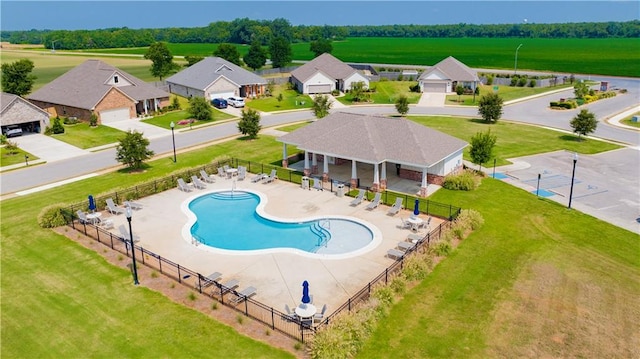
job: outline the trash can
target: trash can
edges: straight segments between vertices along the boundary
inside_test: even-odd
[[[309,177],[305,176],[304,175],[301,179],[301,188],[304,189],[309,189]]]
[[[337,185],[336,195],[339,197],[343,197],[344,195],[345,188],[344,184],[341,183]]]

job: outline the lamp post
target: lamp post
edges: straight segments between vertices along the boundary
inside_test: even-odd
[[[135,253],[132,228],[131,222],[132,220],[132,214],[131,207],[127,205],[126,210],[126,216],[129,226],[129,231],[130,241],[132,253],[133,269],[134,281],[134,285],[138,285],[139,283],[138,279],[136,261],[135,257]]]
[[[51,41],[52,43],[52,53],[55,53],[55,42],[59,41],[57,40],[53,40]]]
[[[522,44],[520,44],[517,48],[515,53],[515,57],[514,74],[518,73],[517,72],[517,66],[518,52],[522,45],[523,47],[523,44]]]
[[[573,166],[571,182],[570,193],[569,198],[568,209],[571,209],[572,196],[573,192],[574,183],[576,166],[578,158],[578,157],[577,153],[574,153],[573,162]]]
[[[541,175],[542,174],[538,173],[537,182],[536,196],[539,196],[539,190]]]
[[[171,131],[172,135],[173,149],[174,158],[173,156],[173,161],[175,164],[177,160],[176,155],[175,138],[174,131],[175,125],[173,121],[170,124]]]

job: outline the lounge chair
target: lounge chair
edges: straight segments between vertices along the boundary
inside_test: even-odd
[[[414,244],[422,240],[423,240],[424,236],[416,234],[410,234],[409,236],[408,234],[407,240],[413,243]]]
[[[86,213],[85,213],[81,210],[77,210],[76,215],[77,213],[78,218],[80,223],[84,224],[91,223],[91,221],[86,217]]]
[[[114,224],[112,219],[108,218],[110,219],[105,219],[100,222],[100,224],[103,229],[110,229],[114,228]]]
[[[206,188],[206,184],[202,181],[195,175],[192,175],[191,178],[191,183],[194,187],[198,189],[202,189]]]
[[[324,304],[320,313],[316,313],[313,318],[314,322],[321,322],[324,317],[325,314],[327,309],[327,305],[325,304]]]
[[[414,246],[415,248],[416,243],[411,242],[401,241],[402,242],[398,242],[397,246],[400,250],[405,251],[412,249]]]
[[[226,171],[222,167],[218,167],[218,176],[219,176],[223,178],[228,178]]]
[[[381,197],[382,192],[377,192],[374,197],[374,198],[370,204],[368,205],[367,205],[366,209],[371,210],[377,208],[380,203]]]
[[[238,169],[238,176],[237,180],[244,180],[246,177],[246,172],[247,174],[246,167],[242,166],[239,166]]]
[[[391,207],[388,212],[388,215],[394,215],[398,213],[403,207],[403,198],[399,197],[397,197],[395,202]]]
[[[400,228],[403,229],[410,229],[412,228],[412,224],[408,221],[406,221],[402,218],[400,218],[401,222],[402,223]]]
[[[124,201],[123,204],[126,207],[128,207],[135,210],[138,210],[143,208],[143,205],[139,203],[131,201]]]
[[[270,183],[277,179],[277,173],[275,169],[273,169],[268,177],[266,177],[263,179],[263,183]]]
[[[390,258],[400,259],[401,258],[405,255],[405,252],[395,249],[391,249],[387,251],[387,256]]]
[[[359,192],[357,196],[351,201],[350,205],[352,206],[356,206],[360,204],[363,200],[366,192],[362,189],[359,189]]]
[[[125,240],[127,244],[131,239],[131,237],[128,230],[126,228],[124,224],[118,227],[121,237]],[[138,242],[139,240],[139,238],[135,235],[133,235],[133,240],[134,242]]]
[[[266,177],[266,174],[262,173],[258,173],[260,174],[257,174],[253,177],[251,178],[251,182],[254,183],[258,182],[262,180]]]
[[[181,178],[180,178],[177,179],[178,187],[181,191],[187,192],[191,192],[191,187]]]
[[[254,286],[250,286],[240,291],[235,293],[236,297],[232,300],[234,304],[238,304],[243,301],[256,294],[257,290]]]
[[[239,281],[236,279],[233,279],[229,280],[224,283],[222,283],[220,288],[216,287],[213,291],[212,293],[215,294],[223,295],[233,290],[239,286]]]
[[[205,170],[200,170],[200,173],[202,180],[208,183],[215,183],[216,181],[214,176],[212,175],[207,174]]]
[[[126,210],[120,207],[115,204],[112,198],[108,198],[106,201],[108,211],[113,214],[118,214],[126,212],[124,211]]]
[[[195,289],[197,290],[201,290],[211,285],[223,275],[219,272],[215,272],[205,277],[203,277],[198,280],[195,285]]]
[[[319,178],[314,178],[314,183],[313,188],[320,191],[323,191],[323,187],[322,180]]]

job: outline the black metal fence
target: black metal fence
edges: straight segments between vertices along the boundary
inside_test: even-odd
[[[184,285],[188,286],[237,311],[295,339],[305,342],[320,328],[344,311],[350,311],[369,298],[372,290],[377,285],[388,284],[391,278],[402,270],[405,258],[428,247],[430,243],[440,237],[444,229],[450,226],[450,222],[445,221],[425,236],[413,247],[355,294],[317,325],[302,321],[298,318],[279,311],[251,298],[244,297],[233,288],[227,288],[222,284],[184,266],[169,260],[140,246],[133,245],[127,240],[93,224],[81,223],[76,216],[77,209],[85,210],[89,203],[83,202],[69,206],[63,212],[69,226],[105,245],[128,256],[132,256],[132,251],[136,251],[136,257],[143,265],[152,268]],[[182,172],[127,189],[94,198],[98,208],[104,208],[107,198],[113,198],[117,204],[125,200],[136,199],[176,187],[177,178],[189,178],[193,175],[198,176],[201,169],[210,173],[222,166],[246,166],[248,171],[256,173],[268,173],[275,169],[279,179],[294,183],[301,183],[303,174],[299,172],[272,165],[268,165],[235,159],[229,159]],[[452,219],[460,213],[460,208],[431,201],[418,199],[420,211],[433,216]],[[386,191],[382,198],[385,203],[393,203],[397,197],[402,197],[406,209],[417,197]],[[330,181],[330,191],[335,192],[334,184],[338,181]],[[372,197],[373,193],[367,192],[368,199]],[[344,186],[350,190],[348,183]]]

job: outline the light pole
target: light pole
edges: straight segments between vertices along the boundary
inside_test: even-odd
[[[574,182],[575,175],[576,165],[578,158],[578,157],[577,153],[574,153],[573,162],[573,166],[571,182],[570,193],[569,198],[568,209],[571,209],[572,196],[573,192]]]
[[[52,43],[52,53],[55,53],[55,42],[59,41],[57,40],[53,40],[51,41]]]
[[[174,129],[175,125],[173,121],[170,124],[170,126],[172,134],[173,147],[173,151],[174,157],[173,156],[173,161],[175,164],[177,160],[176,155],[175,138],[174,133]]]
[[[542,174],[538,173],[537,182],[536,196],[538,197],[539,195],[539,190],[541,175]]]
[[[132,220],[132,214],[131,207],[127,205],[126,210],[126,216],[129,226],[129,230],[130,242],[132,253],[133,269],[134,281],[134,285],[138,285],[139,283],[138,279],[136,261],[135,257],[135,253],[132,228],[131,222]]]
[[[517,66],[518,52],[522,45],[523,47],[523,44],[522,44],[520,44],[517,48],[515,53],[515,57],[514,74],[518,73],[517,72]]]

